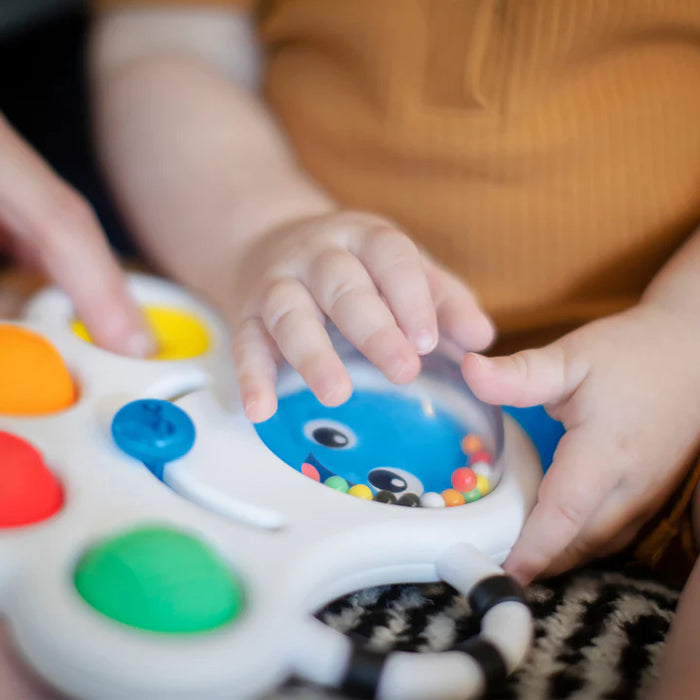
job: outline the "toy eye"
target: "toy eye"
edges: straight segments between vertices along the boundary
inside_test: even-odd
[[[307,422],[304,428],[304,433],[307,438],[321,446],[333,449],[348,449],[356,445],[357,439],[353,431],[347,426],[341,423],[328,419],[318,419]]]
[[[423,486],[421,481],[411,473],[401,469],[393,467],[382,467],[373,469],[369,474],[368,479],[371,485],[378,490],[382,490],[389,491],[395,494],[402,494],[408,492],[414,493],[419,496],[423,493]]]

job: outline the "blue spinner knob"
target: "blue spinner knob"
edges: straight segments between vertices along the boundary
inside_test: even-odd
[[[185,411],[167,400],[153,399],[139,399],[124,405],[114,416],[111,426],[112,437],[119,448],[129,455],[143,462],[158,478],[162,479],[164,465],[185,455],[193,446],[195,439],[195,428],[191,419]]]

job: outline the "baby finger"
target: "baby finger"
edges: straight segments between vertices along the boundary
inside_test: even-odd
[[[420,361],[414,348],[397,325],[392,313],[379,295],[374,283],[362,263],[349,251],[338,248],[326,251],[315,260],[309,271],[309,289],[320,306],[349,341],[355,346],[392,381],[400,383],[414,379],[420,369]]]
[[[285,358],[301,375],[321,403],[330,406],[339,405],[348,399],[352,392],[352,384],[346,369],[337,354],[324,327],[322,315],[312,296],[303,283],[296,279],[286,278],[272,283],[263,296],[261,314],[265,326]]]

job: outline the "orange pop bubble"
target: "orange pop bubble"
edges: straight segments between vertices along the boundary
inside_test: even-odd
[[[0,414],[20,416],[36,416],[63,410],[71,406],[76,400],[76,389],[61,356],[52,344],[42,336],[28,329],[9,324],[1,324],[0,329]]]

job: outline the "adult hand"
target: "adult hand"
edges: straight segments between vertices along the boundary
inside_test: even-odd
[[[79,317],[83,320],[96,343],[109,350],[127,355],[146,356],[154,350],[154,340],[139,309],[128,294],[124,275],[112,253],[90,206],[76,191],[58,177],[30,146],[18,135],[0,113],[0,244],[22,262],[36,266],[68,294]]]

